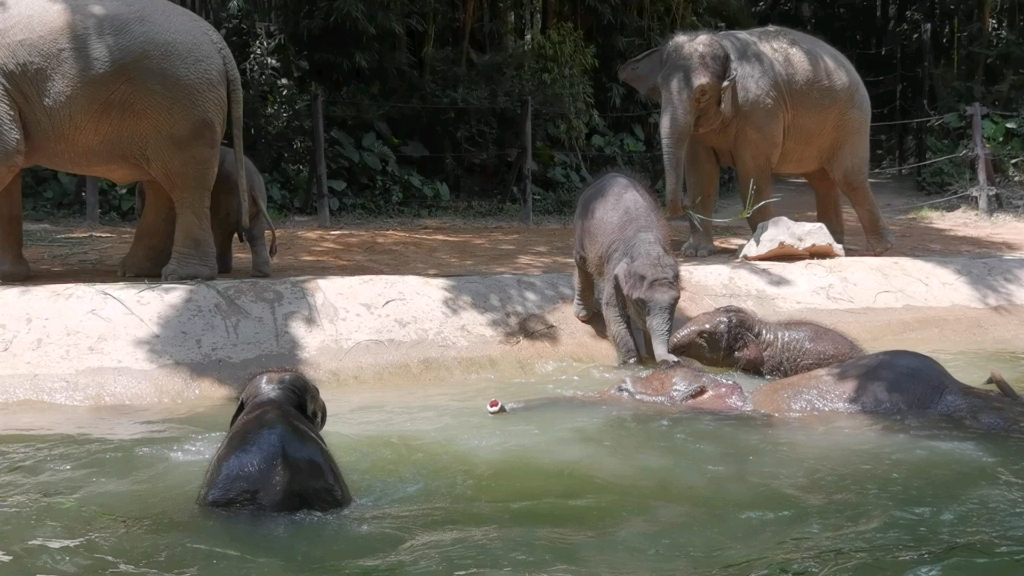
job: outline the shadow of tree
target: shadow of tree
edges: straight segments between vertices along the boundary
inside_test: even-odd
[[[303,352],[296,330],[309,330],[321,323],[318,310],[307,287],[295,282],[215,281],[174,285],[162,284],[153,287],[166,293],[166,298],[175,302],[162,316],[162,320],[153,327],[154,335],[145,342],[152,360],[159,364],[169,363],[186,368],[193,376],[213,378],[236,388],[241,387],[252,372],[276,366],[298,366]]]

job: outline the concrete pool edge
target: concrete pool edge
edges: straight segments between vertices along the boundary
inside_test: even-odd
[[[541,362],[556,360],[614,364],[614,350],[594,327],[580,323],[571,315],[572,275],[553,274],[444,277],[392,276],[317,277],[231,280],[185,284],[78,284],[0,287],[0,304],[5,313],[0,325],[0,401],[34,400],[88,405],[179,401],[200,398],[224,398],[254,370],[276,365],[299,366],[318,379],[359,386],[411,378],[428,382],[493,372],[528,374]],[[677,321],[725,303],[748,306],[768,318],[803,317],[831,325],[876,346],[907,347],[923,338],[951,336],[951,347],[1024,349],[1024,257],[999,256],[976,258],[844,258],[822,261],[701,264],[690,259],[680,267],[684,287]]]

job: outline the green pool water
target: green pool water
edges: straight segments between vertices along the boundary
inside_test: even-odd
[[[78,407],[25,403],[0,406],[0,575],[110,574],[238,575],[344,574],[1024,574],[1024,439],[969,432],[947,423],[833,415],[785,421],[748,415],[664,414],[642,406],[565,405],[492,417],[483,408],[492,395],[507,401],[599,389],[622,377],[622,370],[551,363],[541,376],[521,382],[495,377],[422,388],[413,382],[378,390],[355,390],[340,382],[322,385],[330,416],[324,434],[357,500],[346,512],[269,517],[229,516],[200,509],[193,503],[206,466],[223,436],[234,406]],[[1024,357],[1010,354],[966,357],[956,353],[933,353],[962,381],[980,383],[994,367],[1019,387],[1024,383]]]

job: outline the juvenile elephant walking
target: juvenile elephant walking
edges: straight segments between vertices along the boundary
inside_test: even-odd
[[[653,195],[636,179],[623,173],[612,172],[596,179],[581,195],[574,218],[575,240],[574,258],[576,263],[574,313],[582,321],[588,321],[595,309],[595,278],[602,284],[601,308],[609,335],[615,345],[620,363],[635,363],[640,358],[630,325],[630,318],[642,326],[646,347],[658,362],[679,360],[667,348],[680,290],[678,265],[671,253],[666,226]]]
[[[20,169],[36,164],[70,173],[107,178],[119,184],[145,181],[149,206],[141,218],[130,249],[119,266],[119,274],[129,276],[160,276],[164,279],[211,279],[218,273],[210,221],[210,194],[217,171],[218,151],[230,111],[232,146],[238,151],[237,168],[243,227],[248,227],[248,198],[242,161],[242,90],[238,70],[228,47],[216,29],[194,13],[166,0],[5,0],[0,3],[0,281],[20,281],[29,276],[29,266],[22,252],[22,206]]]
[[[249,209],[249,227],[241,227],[241,208],[237,189],[239,179],[235,151],[225,146],[221,146],[217,175],[211,194],[210,219],[215,243],[218,272],[223,274],[230,273],[233,267],[232,241],[236,233],[241,241],[249,244],[252,257],[251,277],[269,277],[271,273],[271,260],[277,251],[276,230],[266,210],[266,188],[261,174],[248,157],[244,157],[245,169],[245,180],[251,202]],[[140,214],[145,210],[145,185],[139,182],[137,189]],[[266,242],[265,233],[269,227],[272,237],[269,251]],[[168,245],[172,242],[173,238],[167,238]]]
[[[679,33],[663,45],[629,60],[618,69],[619,79],[661,103],[660,134],[664,161],[667,205],[672,216],[682,215],[691,204],[700,221],[691,221],[691,237],[682,250],[685,255],[703,257],[714,252],[711,217],[714,209],[720,166],[735,167],[739,192],[746,195],[752,189],[751,207],[771,198],[772,174],[803,174],[816,193],[817,220],[825,224],[838,243],[845,240],[838,188],[846,195],[861,221],[870,254],[881,255],[893,246],[893,236],[878,209],[868,181],[871,102],[861,78],[848,59],[824,41],[788,28],[770,26],[741,31]],[[763,204],[747,218],[751,231],[771,217],[770,204]],[[683,177],[690,203],[682,201]]]

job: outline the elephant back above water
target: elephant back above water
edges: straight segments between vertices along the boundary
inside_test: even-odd
[[[215,278],[217,269],[209,212],[211,191],[217,171],[219,148],[230,115],[232,146],[238,153],[239,191],[244,226],[248,226],[248,200],[242,160],[242,94],[240,76],[229,49],[217,30],[197,15],[167,0],[3,0],[0,4],[0,281],[18,281],[27,277],[30,270],[22,252],[21,169],[36,165],[75,174],[103,177],[120,184],[145,181],[149,207],[141,218],[131,247],[119,267],[119,274],[130,276],[161,276],[165,279]]]
[[[698,223],[691,218],[691,237],[682,249],[685,255],[707,256],[714,251],[711,222],[721,165],[735,167],[739,192],[754,195],[747,200],[757,207],[747,219],[752,231],[771,216],[770,204],[761,204],[771,197],[772,174],[803,174],[815,191],[818,221],[823,222],[838,242],[844,242],[842,211],[837,189],[847,195],[865,230],[868,252],[879,256],[893,245],[893,237],[879,211],[868,182],[869,138],[872,104],[862,80],[848,59],[821,39],[787,28],[770,26],[740,31],[679,33],[662,46],[631,59],[618,69],[619,79],[661,103],[660,134],[664,160],[667,204],[671,215],[680,215],[690,208],[703,219]],[[684,177],[690,201],[684,204],[682,193]]]

